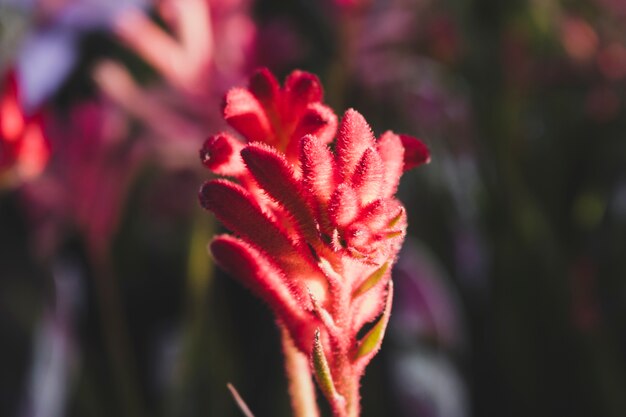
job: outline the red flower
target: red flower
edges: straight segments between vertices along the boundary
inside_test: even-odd
[[[6,76],[0,92],[0,185],[17,182],[35,177],[42,171],[46,164],[49,156],[49,145],[43,133],[39,116],[29,116],[25,114],[19,101],[19,95],[16,77],[14,72],[10,71]]]
[[[312,74],[296,70],[288,76],[283,87],[280,87],[274,76],[266,69],[261,69],[251,77],[248,89],[234,88],[228,92],[225,99],[224,116],[227,122],[250,142],[260,141],[268,144],[283,152],[291,163],[297,161],[299,139],[306,134],[315,134],[322,142],[327,143],[333,139],[336,129],[337,119],[331,109],[321,103],[323,91],[318,78]]]
[[[403,205],[394,197],[402,171],[428,161],[427,148],[416,139],[387,132],[376,140],[365,120],[357,111],[348,110],[342,119],[333,152],[327,144],[332,138],[334,115],[316,100],[321,99],[321,88],[313,75],[297,71],[289,76],[284,89],[280,89],[267,71],[261,71],[251,80],[251,90],[231,90],[227,97],[225,118],[252,143],[245,145],[226,133],[210,137],[201,152],[204,164],[217,173],[236,176],[240,183],[225,179],[207,181],[200,190],[200,202],[237,235],[220,235],[213,240],[210,251],[219,264],[268,303],[299,349],[311,357],[312,371],[337,416],[356,416],[359,412],[359,380],[366,365],[379,349],[390,312],[392,295],[390,271],[406,233],[406,217]],[[311,130],[312,124],[302,121],[322,108],[326,122]],[[379,318],[367,335],[359,339],[357,335],[364,325]]]

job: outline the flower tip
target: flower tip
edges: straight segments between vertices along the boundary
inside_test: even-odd
[[[250,78],[248,88],[256,98],[264,102],[268,102],[275,98],[280,87],[276,79],[269,69],[265,67],[261,67],[256,70]]]
[[[225,141],[222,134],[219,134],[208,137],[205,141],[199,151],[199,156],[201,161],[204,166],[210,169],[217,164],[221,163],[227,159],[232,150],[227,141]]]
[[[211,206],[210,201],[210,185],[209,185],[211,181],[207,181],[202,185],[198,191],[198,200],[200,204],[204,209],[209,210]]]
[[[240,157],[239,152],[243,146],[241,142],[227,133],[218,133],[218,134],[208,137],[203,144],[199,152],[200,160],[204,166],[213,172],[220,175],[237,176],[244,171],[244,167]]]
[[[347,179],[351,177],[364,152],[369,148],[375,146],[375,140],[373,134],[369,125],[363,116],[355,110],[351,108],[345,112],[340,124],[336,146],[339,163],[339,168],[343,178]]]
[[[272,135],[270,123],[263,107],[255,95],[247,89],[239,88],[233,88],[227,92],[222,109],[224,118],[229,124],[249,141],[268,140]]]
[[[311,73],[299,70],[294,70],[287,78],[285,81],[285,89],[291,95],[292,100],[307,103],[320,102],[323,98],[323,90],[319,78],[315,75]]]
[[[351,107],[345,112],[340,124],[339,133],[339,139],[347,140],[350,145],[356,145],[363,144],[362,146],[368,147],[374,145],[374,137],[370,127],[363,115]]]
[[[404,154],[404,172],[421,165],[430,163],[431,157],[428,147],[420,140],[411,136],[401,134],[399,136],[405,151]]]
[[[212,211],[218,215],[223,211],[227,201],[231,204],[235,204],[231,200],[233,195],[242,193],[241,187],[230,181],[223,179],[213,179],[215,180],[206,181],[200,188],[198,195],[201,206],[207,210]]]

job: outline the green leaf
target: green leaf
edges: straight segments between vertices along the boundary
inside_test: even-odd
[[[313,355],[313,363],[317,380],[322,391],[331,402],[339,395],[336,390],[324,351],[320,338],[320,333],[319,329],[316,329],[314,338]]]
[[[362,358],[368,355],[373,355],[380,347],[389,320],[391,309],[393,293],[393,285],[390,280],[385,309],[382,316],[374,326],[359,342],[356,354],[354,360]]]
[[[353,299],[363,294],[375,286],[385,274],[389,267],[389,262],[386,262],[369,276],[353,293],[352,296]]]
[[[404,208],[401,208],[398,214],[391,219],[387,225],[388,228],[392,228],[393,227],[399,222],[403,215],[405,210]]]

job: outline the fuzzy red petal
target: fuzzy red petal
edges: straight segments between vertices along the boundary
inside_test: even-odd
[[[240,153],[244,146],[239,140],[226,133],[220,133],[206,139],[199,153],[203,165],[218,175],[239,176],[245,172],[245,166],[241,158]]]
[[[352,183],[358,197],[361,206],[366,205],[380,197],[380,193],[383,185],[383,162],[376,150],[372,148],[368,148],[364,153],[352,177]]]
[[[359,207],[358,198],[354,189],[350,186],[344,183],[339,185],[331,197],[328,209],[329,216],[334,225],[341,227],[345,226],[352,222],[358,213]]]
[[[312,208],[307,201],[305,192],[300,181],[295,177],[293,169],[282,154],[265,144],[255,143],[249,145],[242,150],[241,155],[248,169],[262,189],[273,199],[284,208],[295,221],[298,228],[312,245],[317,239],[317,231]]]
[[[293,243],[279,225],[265,214],[254,200],[252,195],[239,185],[222,179],[206,182],[200,190],[200,199],[202,206],[213,212],[216,216],[226,227],[263,252],[279,266],[297,287],[301,298],[310,306],[310,302],[307,298],[308,288],[312,290],[321,302],[325,301],[326,287],[326,282],[323,274],[317,266],[309,249],[306,245]]]
[[[333,111],[329,107],[319,103],[311,103],[305,111],[303,115],[296,131],[296,135],[301,137],[303,132],[307,132],[304,134],[313,134],[319,138],[324,143],[329,143],[334,139],[337,129],[338,118]]]
[[[286,261],[289,266],[297,257],[297,252],[291,241],[275,222],[270,219],[261,209],[248,191],[233,182],[221,179],[205,182],[200,191],[200,201],[203,207],[213,212],[220,221],[229,229],[257,247],[261,248],[273,258]],[[282,261],[281,266],[286,265]]]
[[[339,172],[344,179],[350,179],[363,155],[366,149],[375,146],[375,142],[374,137],[369,126],[362,115],[353,109],[348,109],[344,115],[341,121],[337,138],[336,149]]]
[[[304,187],[309,190],[319,201],[325,204],[329,201],[334,190],[336,182],[335,177],[334,160],[330,150],[322,141],[315,136],[308,135],[302,138],[300,145],[300,159],[302,167]]]
[[[330,143],[334,138],[337,128],[337,117],[331,109],[319,103],[310,103],[301,116],[289,143],[286,153],[289,156],[298,155],[299,149],[299,140],[306,135],[314,135],[319,138],[322,143]]]
[[[284,88],[286,96],[287,102],[292,109],[297,112],[304,109],[309,103],[318,102],[322,100],[323,96],[323,90],[320,82],[317,76],[313,74],[299,70],[295,70],[286,78]]]
[[[405,151],[401,140],[399,136],[390,131],[386,131],[377,141],[377,148],[384,165],[384,175],[383,186],[381,190],[381,196],[385,198],[393,196],[397,190],[401,176],[403,172]]]
[[[424,143],[418,139],[410,136],[401,134],[399,136],[402,142],[404,149],[404,172],[423,164],[430,162],[430,152]]]
[[[267,302],[283,321],[290,323],[303,318],[305,306],[299,304],[296,297],[287,284],[286,278],[281,270],[266,259],[264,255],[253,247],[241,240],[229,235],[222,235],[214,238],[210,246],[211,252],[218,265]]]
[[[264,106],[269,107],[273,107],[280,93],[280,85],[272,73],[266,68],[260,68],[251,76],[248,87],[250,91],[258,100]]]
[[[371,230],[377,231],[387,229],[394,229],[402,225],[403,215],[403,207],[396,199],[378,199],[369,204],[361,210],[358,217],[355,221],[360,223],[367,224]]]
[[[225,120],[235,129],[245,137],[249,142],[256,141],[262,141],[268,143],[273,141],[274,134],[264,109],[254,95],[249,90],[238,88],[234,88],[229,91],[226,96],[223,112]]]

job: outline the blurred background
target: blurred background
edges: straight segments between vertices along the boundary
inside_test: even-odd
[[[202,169],[197,152],[206,136],[227,128],[220,117],[221,98],[230,87],[246,85],[247,76],[260,65],[270,68],[280,79],[297,67],[317,74],[325,87],[325,100],[339,116],[350,106],[363,113],[378,135],[388,129],[421,137],[432,150],[432,163],[405,175],[398,195],[409,211],[409,236],[393,273],[397,290],[391,322],[382,350],[368,368],[362,386],[363,416],[433,417],[542,416],[626,416],[626,4],[620,0],[132,0],[0,0],[0,415],[12,417],[57,417],[240,416],[225,384],[232,382],[257,416],[290,416],[278,332],[267,307],[212,265],[205,246],[220,226],[197,204],[197,189],[210,174]]]

